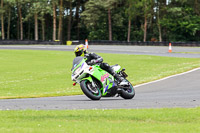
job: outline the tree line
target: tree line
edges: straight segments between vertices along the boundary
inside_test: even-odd
[[[0,34],[1,40],[56,40],[66,41],[67,40],[82,40],[86,39],[93,40],[103,40],[136,41],[200,41],[200,0],[1,0],[0,11],[0,18],[1,22],[0,29],[1,29]]]

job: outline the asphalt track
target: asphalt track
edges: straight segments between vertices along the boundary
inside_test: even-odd
[[[26,109],[47,110],[52,109],[52,110],[75,109],[103,109],[136,108],[166,108],[182,107],[186,108],[193,107],[200,107],[200,68],[195,69],[195,70],[185,73],[173,76],[154,82],[136,86],[136,95],[133,99],[129,100],[125,100],[120,97],[103,98],[99,101],[92,101],[85,96],[84,95],[76,96],[49,97],[41,98],[12,99],[0,99],[0,110],[22,110]],[[178,53],[167,53],[167,47],[147,47],[119,46],[114,47],[112,46],[91,46],[90,49],[93,52],[99,52],[106,47],[105,53],[109,52],[113,53],[130,54],[143,54],[161,56],[183,57],[188,58],[200,58],[199,51],[200,53],[200,48],[191,48],[187,47],[183,48],[179,47],[173,49]],[[24,49],[47,50],[64,50],[69,51],[73,50],[74,46],[38,46],[0,46],[0,49]],[[183,54],[186,52],[198,53],[196,54]]]
[[[173,47],[172,45],[172,53],[168,53],[168,50],[169,48],[165,46],[125,46],[103,45],[89,45],[89,50],[90,52],[107,53],[127,54],[144,55],[166,56],[171,57],[175,57],[194,58],[200,58],[200,47]],[[75,47],[75,45],[70,46],[64,45],[0,45],[0,49],[10,49],[29,50],[48,50],[67,51],[73,51]]]

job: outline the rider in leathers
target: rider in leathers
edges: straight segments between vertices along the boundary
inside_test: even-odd
[[[77,46],[76,47],[74,50],[76,58],[78,56],[82,56],[87,58],[86,63],[89,65],[100,64],[100,67],[109,73],[114,76],[115,79],[117,79],[118,83],[122,82],[123,78],[118,75],[110,66],[108,63],[103,63],[103,58],[100,56],[94,53],[88,53],[86,50],[85,46],[82,44],[81,44]]]

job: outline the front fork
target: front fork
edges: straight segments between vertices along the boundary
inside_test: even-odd
[[[96,87],[95,82],[94,84],[93,80],[91,76],[84,78],[80,81],[87,80],[89,80],[92,84],[93,87]]]

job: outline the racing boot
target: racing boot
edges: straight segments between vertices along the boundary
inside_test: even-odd
[[[116,79],[118,84],[119,84],[125,79],[123,77],[119,76],[120,75],[115,72],[113,74],[113,75],[115,79]]]
[[[129,84],[123,77],[119,76],[120,75],[115,72],[113,75],[116,80],[117,80],[117,84],[120,86],[129,85]]]
[[[111,75],[113,75],[116,80],[117,80],[117,84],[119,84],[125,79],[118,74],[109,66],[107,70]]]

